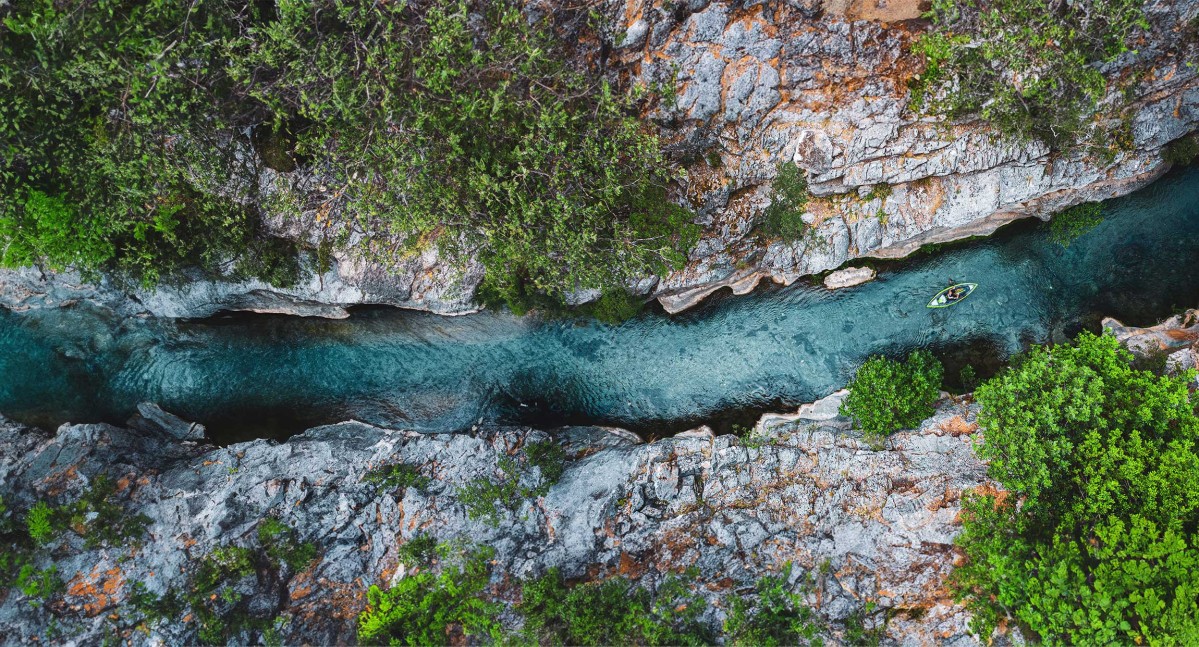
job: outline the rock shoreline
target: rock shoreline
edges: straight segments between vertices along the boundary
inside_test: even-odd
[[[0,477],[9,509],[75,498],[102,473],[117,482],[120,505],[151,520],[141,543],[88,549],[72,533],[36,559],[39,569],[54,563],[69,580],[64,591],[37,608],[15,588],[0,595],[0,633],[21,644],[49,638],[89,645],[110,634],[140,644],[196,642],[195,626],[179,617],[145,624],[130,599],[135,580],[155,594],[185,590],[198,561],[222,544],[249,544],[265,517],[274,517],[317,546],[317,559],[285,579],[262,577],[242,582],[239,591],[262,604],[261,613],[279,617],[284,643],[328,644],[351,642],[369,584],[384,585],[404,572],[400,547],[422,533],[441,539],[465,538],[496,549],[491,593],[511,605],[519,580],[558,566],[566,576],[600,579],[619,574],[650,587],[686,567],[698,568],[701,594],[711,602],[703,619],[718,627],[727,609],[728,594],[792,563],[796,569],[792,585],[802,591],[834,642],[849,618],[871,604],[873,619],[887,618],[887,644],[977,644],[966,630],[967,614],[949,598],[944,581],[954,564],[960,494],[987,484],[984,467],[973,455],[975,409],[947,400],[918,430],[897,434],[879,451],[865,444],[843,419],[823,415],[762,419],[756,441],[688,433],[648,444],[606,428],[567,428],[548,433],[527,428],[487,427],[470,434],[426,434],[382,429],[353,421],[309,430],[280,444],[263,440],[217,448],[185,441],[145,423],[132,430],[104,425],[64,425],[54,435],[6,421],[0,424]],[[517,455],[523,445],[552,438],[567,451],[566,470],[543,496],[525,497],[494,525],[467,517],[458,487],[480,478],[494,478],[502,458]],[[369,469],[400,462],[416,465],[431,478],[427,487],[387,491],[362,479]]]

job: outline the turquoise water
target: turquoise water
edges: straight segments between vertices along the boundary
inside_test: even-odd
[[[217,439],[286,433],[308,425],[354,417],[379,424],[434,430],[459,430],[481,419],[537,421],[542,424],[596,422],[626,425],[653,433],[726,412],[790,406],[839,389],[866,355],[928,347],[949,359],[953,369],[963,361],[988,363],[1029,343],[1064,339],[1106,314],[1144,325],[1199,300],[1199,169],[1172,174],[1142,192],[1110,202],[1105,223],[1066,249],[1049,242],[1041,228],[1026,224],[994,238],[885,268],[875,282],[834,293],[801,285],[716,301],[675,317],[651,312],[618,327],[568,321],[544,322],[491,313],[453,318],[386,309],[363,309],[346,321],[330,321],[259,315],[226,317],[198,322],[112,321],[86,307],[0,316],[0,411],[11,417],[47,426],[67,421],[124,420],[138,401],[152,400],[181,415],[207,423]],[[928,310],[924,303],[950,280],[980,283],[974,295],[950,309]]]

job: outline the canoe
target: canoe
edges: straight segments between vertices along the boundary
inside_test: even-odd
[[[979,285],[975,283],[962,283],[947,287],[941,291],[930,300],[926,307],[931,308],[943,308],[959,303],[970,295]],[[965,293],[955,300],[951,301],[947,300],[947,293],[957,288],[965,288]]]

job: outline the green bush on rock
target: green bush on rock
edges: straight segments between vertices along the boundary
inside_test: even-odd
[[[913,109],[957,119],[980,117],[1003,134],[1021,140],[1040,140],[1056,150],[1083,144],[1105,149],[1111,146],[1111,137],[1093,119],[1107,91],[1107,81],[1098,67],[1127,51],[1143,29],[1147,29],[1142,0],[1082,0],[1066,3],[1044,0],[933,0],[930,11],[924,15],[932,20],[933,30],[916,41],[911,51],[924,59],[925,69],[911,81]]]
[[[847,387],[851,391],[840,407],[840,413],[853,419],[855,425],[869,440],[878,440],[899,430],[913,427],[934,413],[934,405],[939,396],[943,373],[942,364],[926,350],[916,350],[903,362],[873,355],[860,367]]]
[[[253,24],[264,19],[254,3],[221,2],[183,3],[119,0],[17,0],[0,8],[0,140],[0,257],[0,266],[39,264],[55,269],[71,265],[87,271],[112,268],[150,285],[186,265],[226,269],[269,268],[275,280],[294,281],[298,274],[294,246],[262,246],[258,211],[251,206],[257,185],[240,160],[238,129],[263,118],[261,105],[245,100],[245,91],[229,82],[229,49]]]
[[[689,584],[680,576],[669,577],[653,592],[622,577],[570,586],[564,580],[556,567],[542,577],[524,583],[519,609],[525,617],[525,629],[536,644],[563,645],[711,645],[712,638],[699,619],[705,608],[704,599],[692,591]],[[689,573],[693,580],[698,573]]]
[[[762,214],[758,227],[760,231],[768,237],[779,238],[785,241],[794,241],[802,237],[807,230],[807,225],[801,220],[809,197],[807,181],[802,170],[793,162],[786,162],[779,167],[779,172],[772,185],[771,202]]]
[[[665,186],[673,179],[656,140],[634,116],[638,94],[617,91],[597,71],[573,67],[552,21],[587,20],[566,10],[530,22],[515,1],[434,0],[368,5],[326,0],[279,5],[278,18],[243,40],[245,56],[233,62],[231,74],[279,120],[297,117],[311,125],[297,134],[297,150],[334,174],[326,180],[360,222],[402,233],[413,251],[435,238],[447,252],[475,249],[487,268],[487,291],[519,305],[528,289],[558,297],[573,289],[613,287],[625,278],[679,264],[697,232],[686,211],[666,199]],[[269,84],[255,83],[261,77],[275,79]]]
[[[778,576],[763,576],[756,584],[757,600],[753,602],[743,597],[734,598],[724,626],[729,644],[738,647],[778,647],[782,645],[819,645],[823,643],[818,637],[821,628],[812,609],[803,603],[802,596],[790,591],[788,587],[793,567],[788,563]]]
[[[485,636],[496,642],[502,638],[501,626],[496,618],[503,605],[487,601],[483,594],[490,577],[489,561],[494,553],[490,548],[472,548],[451,544],[440,544],[437,548],[441,568],[438,574],[422,569],[407,575],[387,589],[372,585],[367,594],[367,607],[359,616],[358,640],[364,644],[433,645],[449,643],[447,631],[450,626],[459,626],[467,636]]]
[[[1006,492],[966,498],[964,532],[958,539],[969,561],[954,572],[955,588],[974,614],[973,629],[985,639],[1001,621],[1011,619],[1051,644],[1193,644],[1199,640],[1199,471],[1199,418],[1187,387],[1194,374],[1165,378],[1131,367],[1131,355],[1112,337],[1083,333],[1074,344],[1036,349],[976,391],[984,440],[977,450]]]

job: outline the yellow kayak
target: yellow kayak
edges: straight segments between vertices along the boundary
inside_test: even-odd
[[[931,308],[942,308],[951,306],[963,300],[971,294],[979,285],[975,283],[961,283],[946,288],[940,292],[930,300],[926,307]]]

